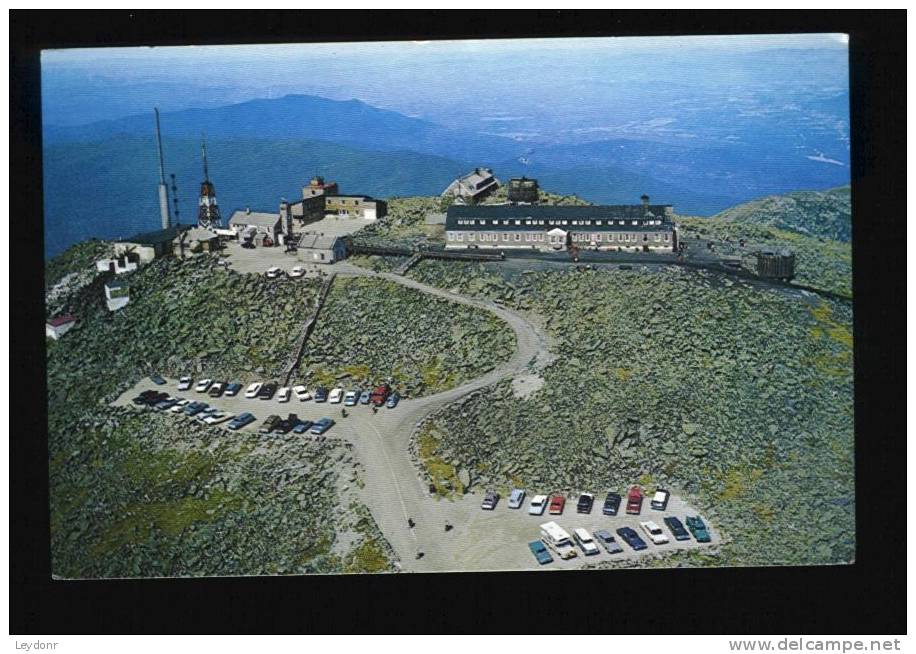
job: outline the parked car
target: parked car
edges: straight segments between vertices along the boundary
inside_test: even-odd
[[[517,509],[521,507],[524,501],[525,495],[526,495],[525,490],[521,489],[513,489],[510,493],[508,500],[507,505],[510,509]]]
[[[616,530],[616,533],[635,551],[639,551],[647,549],[647,545],[640,537],[636,531],[629,527],[621,527]]]
[[[266,277],[272,279],[280,277],[284,272],[278,267],[274,266],[269,268],[266,272]]]
[[[584,514],[589,514],[591,513],[594,501],[594,495],[590,493],[584,493],[579,496],[576,507],[577,513]]]
[[[174,406],[178,402],[177,398],[173,398],[168,396],[159,402],[152,406],[156,410],[163,411],[169,409]]]
[[[177,389],[181,391],[185,390],[189,390],[193,384],[193,378],[189,376],[181,376],[178,385]]]
[[[664,511],[667,507],[670,495],[669,491],[662,489],[657,489],[650,503],[650,507],[655,510]]]
[[[289,387],[280,387],[278,394],[278,401],[282,403],[289,402],[291,398],[292,389]]]
[[[299,419],[293,420],[288,419],[290,418],[285,418],[280,420],[275,423],[271,433],[280,434],[286,434],[290,432],[295,426]]]
[[[535,557],[539,564],[544,565],[553,562],[553,558],[550,554],[547,548],[541,540],[538,540],[527,543],[530,550]]]
[[[686,516],[686,525],[695,539],[700,543],[707,543],[711,541],[711,536],[704,522],[700,516]]]
[[[311,429],[310,428],[310,433],[316,435],[321,435],[328,431],[335,423],[333,420],[327,417],[324,417],[315,422]]]
[[[613,536],[606,530],[602,529],[596,531],[594,535],[596,539],[605,549],[610,554],[622,553],[623,549]]]
[[[326,402],[328,398],[328,390],[324,387],[318,386],[315,391],[314,400],[317,403]]]
[[[577,556],[576,550],[568,533],[555,522],[551,521],[540,525],[541,540],[559,556],[563,560],[573,558]]]
[[[654,544],[657,545],[667,544],[669,541],[662,530],[655,522],[650,520],[651,521],[641,521],[640,526]]]
[[[254,382],[249,385],[246,390],[245,395],[246,398],[252,399],[257,397],[262,387],[262,383],[258,382]]]
[[[344,406],[353,406],[357,404],[359,395],[359,389],[347,391],[344,397]]]
[[[690,540],[690,535],[678,518],[673,516],[663,518],[665,524],[674,536],[675,540],[679,541]]]
[[[303,434],[309,430],[314,424],[311,420],[300,420],[293,429],[293,433],[298,434]]]
[[[529,515],[542,515],[547,507],[548,496],[544,495],[537,495],[532,498],[528,511]]]
[[[234,417],[231,413],[227,412],[216,412],[211,414],[206,418],[204,419],[204,423],[210,425],[220,424],[228,421],[233,419]]]
[[[202,422],[208,417],[219,410],[215,407],[205,406],[202,410],[195,415],[196,419]]]
[[[331,389],[328,399],[328,402],[333,404],[340,403],[343,397],[343,389],[338,387]]]
[[[175,413],[179,413],[189,404],[189,400],[181,398],[179,398],[173,406],[169,410],[170,412]]]
[[[573,530],[574,539],[586,556],[595,555],[600,553],[599,549],[591,535],[585,528],[577,528]]]
[[[485,510],[494,510],[498,502],[500,497],[498,493],[494,491],[487,491],[485,495],[484,499],[480,507]]]
[[[383,406],[387,400],[390,393],[390,387],[386,384],[382,384],[373,389],[370,398],[371,403],[379,407]]]
[[[139,406],[148,405],[152,402],[157,403],[166,397],[167,394],[152,390],[144,390],[137,396],[131,399],[132,403]]]
[[[299,278],[305,276],[305,269],[301,266],[296,266],[290,270],[288,274],[289,278]]]
[[[233,382],[226,385],[224,393],[225,396],[232,397],[236,396],[242,388],[242,384],[237,382]]]
[[[556,494],[551,497],[548,509],[548,513],[551,515],[561,515],[565,507],[565,497],[562,495]]]
[[[195,392],[207,392],[211,385],[212,385],[213,381],[212,379],[201,379],[197,384],[195,388]]]
[[[621,498],[619,494],[610,491],[607,495],[603,505],[602,511],[603,515],[616,516],[618,513],[621,501]]]
[[[188,404],[184,409],[184,413],[189,416],[194,416],[201,412],[209,406],[205,403],[197,401]]]
[[[634,485],[629,490],[627,496],[627,502],[626,513],[632,515],[639,515],[641,512],[641,508],[643,500],[642,490],[638,486]]]
[[[224,382],[216,382],[209,388],[208,395],[212,397],[220,397],[223,393],[225,391],[226,385]]]
[[[299,401],[306,401],[311,399],[312,395],[306,387],[302,385],[298,385],[293,387],[293,391]]]
[[[258,393],[257,397],[262,400],[269,400],[273,398],[277,390],[278,386],[277,382],[268,382],[263,384]]]
[[[362,392],[359,399],[359,403],[367,406],[370,402],[371,392],[367,389]]]
[[[255,416],[249,412],[245,412],[238,415],[230,421],[227,427],[232,430],[237,430],[242,428],[255,421]]]
[[[157,385],[162,385],[166,384],[166,380],[162,376],[157,373],[154,373],[149,376],[150,380]]]
[[[400,400],[400,396],[397,392],[393,392],[388,398],[385,403],[387,408],[391,409],[396,407]]]
[[[277,415],[269,415],[262,424],[258,431],[259,433],[264,434],[269,434],[280,420],[280,417]]]

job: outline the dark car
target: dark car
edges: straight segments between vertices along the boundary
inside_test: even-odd
[[[397,392],[393,392],[388,398],[386,402],[386,408],[395,408],[400,400],[400,396]]]
[[[703,543],[707,543],[711,541],[711,538],[707,528],[704,522],[700,516],[687,516],[686,521],[687,527],[693,535],[697,542]]]
[[[178,398],[167,397],[167,398],[157,403],[153,406],[154,410],[163,411],[172,407],[178,402]]]
[[[258,430],[259,433],[264,434],[269,434],[280,420],[280,417],[277,415],[271,415],[267,417]]]
[[[236,396],[242,388],[242,383],[234,382],[227,385],[224,392],[224,395],[229,397]]]
[[[300,420],[295,426],[292,431],[296,434],[302,434],[308,431],[314,424],[312,421],[306,420]]]
[[[162,385],[166,384],[166,380],[162,376],[157,373],[149,375],[150,380],[154,382],[154,383],[158,385]]]
[[[131,400],[133,404],[140,406],[148,404],[155,399],[156,402],[161,401],[167,394],[152,390],[145,390]]]
[[[576,507],[577,513],[584,514],[589,514],[591,513],[594,501],[594,496],[590,493],[583,493],[578,498]]]
[[[315,422],[310,430],[310,433],[316,435],[322,435],[327,431],[335,424],[333,420],[327,417],[324,417]]]
[[[287,418],[277,421],[270,433],[287,434],[294,428],[296,423],[291,421]]]
[[[607,495],[603,505],[602,512],[604,515],[617,516],[621,502],[621,497],[618,493],[609,492]]]
[[[543,542],[538,540],[527,543],[530,550],[535,557],[539,564],[544,565],[552,562],[553,559]]]
[[[485,495],[484,499],[480,507],[485,510],[494,510],[498,502],[500,497],[498,493],[494,491],[487,491]]]
[[[647,549],[647,545],[641,538],[636,531],[629,527],[621,527],[616,530],[616,532],[634,551],[639,551]]]
[[[606,530],[602,529],[594,532],[594,537],[606,550],[610,554],[621,553],[623,549],[613,536]]]
[[[230,421],[226,428],[233,430],[237,430],[255,421],[255,416],[248,412],[240,414]]]
[[[208,395],[211,397],[218,397],[222,396],[225,390],[226,386],[225,382],[216,382],[209,388]]]
[[[667,507],[670,496],[670,492],[664,489],[658,488],[650,503],[650,506],[653,510],[664,511]]]
[[[186,415],[191,416],[195,416],[200,413],[207,409],[210,406],[206,403],[202,402],[192,402],[185,407],[184,411]]]
[[[663,518],[663,521],[672,533],[676,541],[690,540],[690,536],[678,518],[671,516]]]
[[[275,382],[268,382],[263,385],[258,393],[257,398],[264,400],[269,400],[273,398],[278,388],[278,384]]]
[[[320,386],[316,388],[314,396],[314,401],[318,403],[322,402],[326,402],[328,399],[329,392],[327,388]]]

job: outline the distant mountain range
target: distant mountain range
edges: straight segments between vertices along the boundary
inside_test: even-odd
[[[786,152],[779,143],[771,147],[618,139],[575,144],[535,143],[481,133],[475,123],[460,131],[356,101],[336,101],[314,96],[292,95],[281,98],[256,100],[226,106],[162,113],[166,171],[176,175],[182,222],[194,221],[201,171],[199,148],[200,133],[206,131],[211,174],[223,212],[228,215],[235,208],[276,209],[281,197],[300,198],[300,188],[316,173],[339,182],[343,191],[377,196],[438,195],[454,177],[476,166],[490,166],[501,180],[521,174],[538,178],[544,188],[563,194],[575,194],[594,203],[634,203],[646,192],[657,202],[673,204],[681,214],[709,215],[751,198],[803,188],[826,188],[848,183],[848,166]],[[44,126],[45,254],[50,257],[74,242],[94,236],[111,239],[158,226],[156,186],[158,176],[152,111],[146,114],[76,126]]]
[[[736,206],[719,213],[714,217],[726,220],[771,226],[812,236],[827,238],[847,242],[851,241],[851,189],[849,185],[822,191],[802,191],[781,195],[765,197]]]

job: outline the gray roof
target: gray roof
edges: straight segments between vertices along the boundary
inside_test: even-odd
[[[237,210],[232,215],[229,221],[229,225],[252,225],[260,227],[274,227],[280,221],[280,217],[279,213],[260,212],[243,210]]]
[[[673,229],[673,224],[665,210],[671,205],[642,205],[534,206],[502,205],[452,206],[446,212],[446,230],[502,231],[533,230],[539,231],[559,228],[569,231],[581,230],[598,232],[607,231],[656,231]],[[543,224],[531,224],[525,221],[543,221]],[[473,220],[472,224],[460,224],[466,220]],[[661,224],[648,223],[661,219]]]
[[[190,229],[192,225],[179,225],[173,225],[167,228],[144,233],[136,234],[130,237],[121,239],[117,242],[136,244],[150,246],[174,240],[180,232]]]
[[[310,232],[302,233],[299,243],[299,248],[326,250],[332,250],[340,239],[338,236],[331,236]]]
[[[208,229],[197,227],[196,226],[188,230],[188,239],[196,241],[207,241],[218,238],[217,234]]]

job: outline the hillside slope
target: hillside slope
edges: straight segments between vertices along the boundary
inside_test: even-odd
[[[765,197],[736,206],[716,214],[714,218],[732,221],[768,226],[812,236],[848,242],[851,238],[851,187],[847,185],[823,191],[802,191]]]

